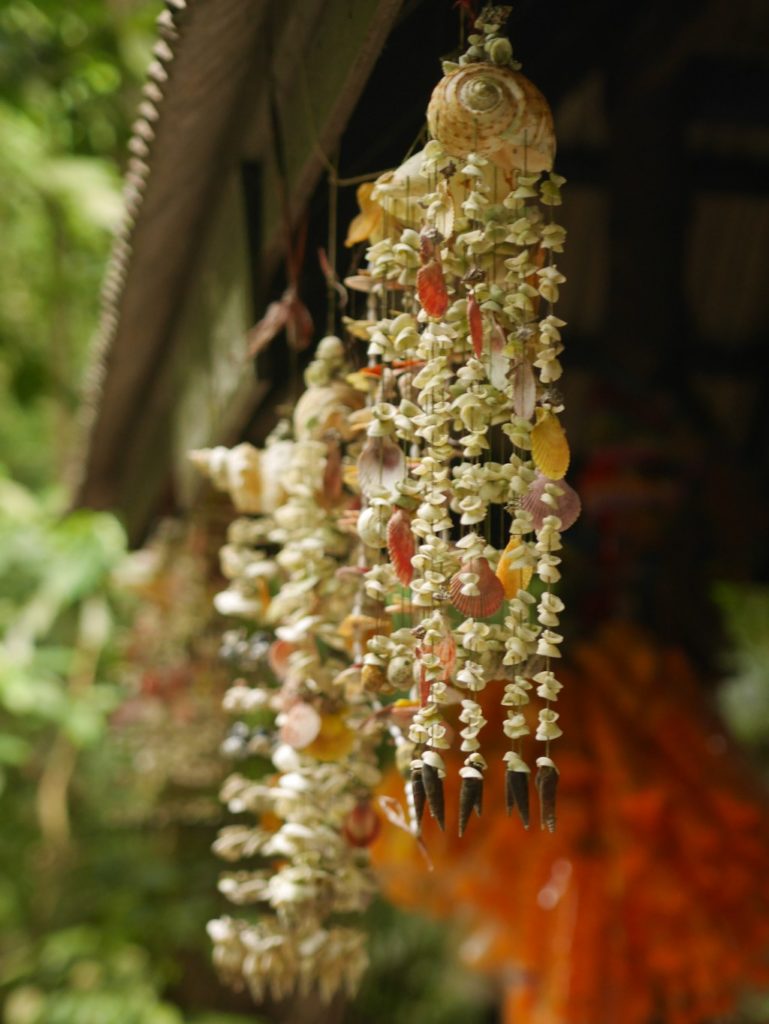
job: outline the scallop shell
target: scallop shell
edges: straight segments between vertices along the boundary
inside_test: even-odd
[[[561,530],[564,531],[571,527],[578,518],[581,512],[581,503],[578,493],[564,480],[559,480],[557,486],[563,491],[562,495],[556,497],[554,507],[544,503],[541,499],[547,485],[554,482],[542,474],[538,474],[521,502],[523,508],[531,513],[534,530],[540,530],[543,525],[544,518],[549,515],[556,515],[562,521]]]
[[[411,561],[416,549],[414,537],[411,528],[411,518],[403,508],[396,508],[388,521],[387,530],[387,545],[390,559],[398,579],[404,586],[410,585],[413,577],[413,567]]]
[[[323,714],[319,735],[305,749],[305,753],[321,761],[333,761],[343,758],[351,749],[355,741],[355,734],[347,727],[345,717],[341,714]]]
[[[304,749],[318,737],[321,729],[321,717],[315,708],[311,705],[300,701],[294,704],[283,714],[279,734],[281,742],[286,743],[295,749]]]
[[[439,82],[432,94],[427,113],[430,132],[452,156],[464,158],[472,152],[484,155],[505,171],[525,170],[530,173],[552,168],[555,149],[555,141],[552,116],[546,101],[537,88],[521,74],[506,68],[484,63],[473,63],[452,71]]]
[[[527,589],[533,574],[532,567],[518,568],[511,567],[511,556],[522,543],[520,537],[512,536],[502,553],[497,567],[496,574],[504,589],[505,597],[509,599],[514,598],[518,591]]]
[[[539,409],[537,413],[537,421],[531,433],[532,453],[535,464],[542,474],[552,480],[559,480],[563,478],[568,468],[570,460],[570,451],[566,435],[557,416],[550,411]]]
[[[382,210],[378,203],[372,199],[372,193],[374,189],[374,182],[367,182],[360,185],[356,192],[356,196],[360,211],[353,219],[349,226],[347,236],[344,243],[347,248],[351,247],[358,243],[366,241],[376,234],[382,223]]]
[[[459,572],[452,577],[449,588],[451,602],[457,610],[468,617],[483,618],[493,615],[501,606],[505,596],[504,587],[493,571],[485,557],[471,558],[463,563]],[[459,576],[464,573],[476,573],[479,577],[477,585],[479,593],[475,595],[466,595],[461,593],[462,583]]]
[[[393,492],[396,486],[406,475],[406,458],[401,448],[387,437],[368,438],[357,460],[358,482],[361,492],[369,496],[384,489]]]

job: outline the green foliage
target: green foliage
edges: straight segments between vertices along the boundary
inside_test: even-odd
[[[119,178],[115,160],[123,151],[148,54],[155,3],[107,4],[93,0],[73,6],[46,0],[11,0],[0,7],[0,221],[3,225],[3,272],[0,290],[0,446],[14,477],[39,487],[55,476],[72,451],[74,417],[85,355],[97,321],[99,288],[112,231],[120,215]]]
[[[734,584],[721,584],[714,594],[723,614],[730,647],[724,665],[727,677],[719,692],[721,708],[737,739],[752,745],[769,745],[769,588]]]
[[[459,968],[455,963],[457,935],[444,923],[437,923],[379,902],[369,912],[370,952],[372,964],[361,991],[345,1018],[345,1024],[386,1024],[397,1020],[399,1024],[481,1024],[489,1019],[492,997],[482,979]],[[446,970],[447,962],[452,962],[451,972]]]

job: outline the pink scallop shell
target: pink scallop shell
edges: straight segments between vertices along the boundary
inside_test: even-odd
[[[578,518],[581,512],[581,503],[578,493],[563,479],[556,481],[557,485],[564,493],[556,499],[556,507],[551,507],[540,500],[548,483],[554,483],[549,478],[538,472],[527,493],[522,499],[521,506],[532,514],[534,530],[541,530],[545,516],[556,515],[561,519],[561,530],[564,531],[571,527]]]
[[[406,476],[406,458],[400,447],[387,437],[368,438],[357,460],[359,488],[364,495],[381,487],[391,491],[398,482]]]
[[[487,560],[481,557],[467,560],[462,565],[460,571],[452,577],[449,587],[451,602],[457,610],[468,617],[483,618],[493,615],[501,606],[505,596],[503,585],[492,570]],[[461,593],[460,573],[476,573],[479,577],[478,585],[479,595],[469,596]]]

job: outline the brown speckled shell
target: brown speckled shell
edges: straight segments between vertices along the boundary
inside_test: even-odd
[[[440,81],[434,90],[428,107],[427,116],[430,131],[450,155],[463,158],[473,151],[486,156],[502,169],[509,172],[520,170],[535,172],[552,169],[555,150],[555,139],[551,112],[545,99],[536,87],[521,74],[506,68],[484,63],[473,63],[451,72]]]

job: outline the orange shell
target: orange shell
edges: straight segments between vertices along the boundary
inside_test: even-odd
[[[396,508],[388,521],[387,530],[387,544],[389,556],[398,580],[405,586],[410,585],[413,577],[413,568],[411,560],[415,553],[415,543],[411,528],[411,518],[403,508]]]
[[[419,301],[427,314],[431,317],[439,318],[445,313],[449,303],[447,290],[442,268],[438,260],[432,259],[420,268],[417,274],[417,289]]]
[[[483,321],[480,307],[474,293],[470,292],[467,301],[467,315],[468,323],[472,345],[475,356],[479,359],[483,356]]]
[[[518,591],[527,589],[533,574],[533,569],[529,567],[520,569],[510,567],[511,558],[509,557],[521,544],[521,538],[513,535],[501,555],[496,574],[504,589],[505,597],[509,599],[514,598]]]
[[[542,474],[552,480],[559,480],[563,478],[568,468],[570,460],[570,451],[565,432],[557,416],[550,411],[539,409],[537,413],[537,422],[533,428],[531,436],[532,454],[535,464]]]
[[[459,572],[453,576],[450,582],[449,591],[452,603],[456,609],[466,616],[477,618],[484,618],[493,615],[501,606],[505,596],[503,585],[494,573],[486,559],[480,557],[471,559],[463,563]],[[477,586],[479,591],[478,595],[466,595],[461,593],[462,583],[459,577],[463,573],[476,573],[479,577]]]

